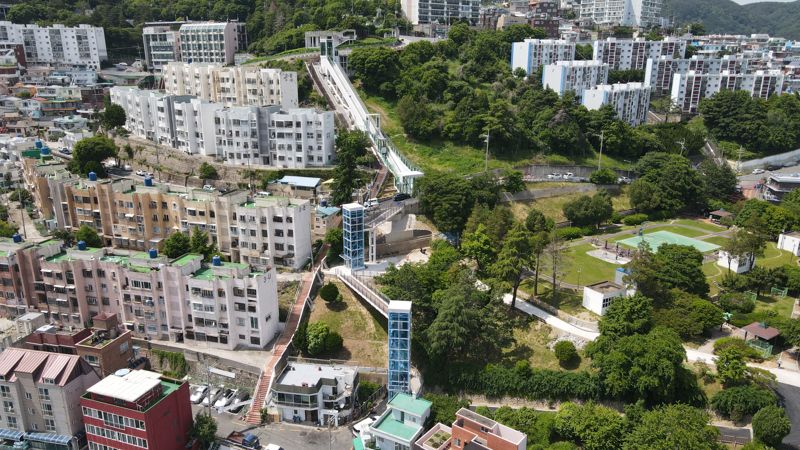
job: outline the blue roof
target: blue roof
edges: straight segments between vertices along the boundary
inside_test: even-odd
[[[25,434],[22,432],[17,430],[13,430],[0,428],[0,439],[18,440]]]
[[[57,444],[69,444],[72,439],[72,436],[68,436],[51,433],[27,433],[28,440],[40,442],[50,443]]]
[[[321,179],[312,177],[292,176],[285,176],[275,182],[282,184],[286,184],[293,185],[299,187],[312,188],[316,188],[321,183]]]
[[[340,209],[340,208],[332,206],[327,206],[325,207],[321,206],[317,206],[316,211],[317,214],[325,217],[333,215],[339,213]]]

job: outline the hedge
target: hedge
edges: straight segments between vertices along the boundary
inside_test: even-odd
[[[752,415],[767,406],[775,405],[777,401],[775,394],[770,390],[754,385],[747,385],[725,389],[715,394],[712,398],[710,403],[712,408],[719,414],[734,421],[741,421],[744,417]]]
[[[623,224],[631,226],[639,225],[648,220],[648,214],[638,213],[627,216],[622,219]]]

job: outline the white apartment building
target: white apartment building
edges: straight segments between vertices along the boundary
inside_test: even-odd
[[[648,59],[645,70],[645,83],[652,88],[652,96],[657,97],[670,94],[674,75],[679,74],[684,74],[690,71],[697,73],[719,74],[724,71],[731,73],[749,73],[751,64],[751,60],[735,55],[726,55],[721,58],[703,58],[695,56],[689,59],[676,59],[666,56],[654,59]]]
[[[91,67],[96,70],[100,70],[100,62],[108,59],[106,44],[103,28],[84,24],[74,27],[68,27],[58,24],[47,27],[41,27],[35,24],[15,24],[5,21],[0,21],[0,45],[23,44],[27,66],[52,64],[57,65],[75,65]]]
[[[449,24],[459,19],[468,19],[473,25],[477,23],[480,15],[480,0],[401,0],[401,7],[404,15],[410,21],[412,25],[429,24],[437,23],[440,24]]]
[[[268,403],[279,412],[282,422],[292,422],[309,423],[315,426],[339,425],[340,419],[346,419],[352,411],[359,378],[357,368],[352,366],[309,364],[290,362],[283,370],[272,386]]]
[[[283,197],[264,197],[258,196],[236,206],[233,213],[235,217],[230,226],[231,251],[232,259],[261,269],[275,264],[300,270],[311,259],[311,215],[312,207],[308,201]]]
[[[650,88],[643,83],[637,82],[607,85],[601,85],[585,90],[582,99],[583,106],[590,110],[596,110],[605,105],[611,105],[616,112],[617,118],[633,126],[637,126],[646,122],[650,101]]]
[[[283,71],[279,69],[263,68],[256,66],[242,66],[224,67],[218,64],[172,62],[166,65],[163,74],[165,92],[175,95],[192,95],[208,101],[221,103],[227,106],[256,106],[279,105],[285,109],[298,108],[297,72]]]
[[[580,19],[588,19],[599,25],[618,25],[645,28],[653,26],[660,26],[664,22],[661,16],[663,0],[583,0],[577,5]]]
[[[700,100],[714,95],[722,90],[745,90],[753,97],[765,99],[774,94],[780,94],[783,88],[784,80],[784,74],[779,70],[759,70],[752,73],[745,74],[726,71],[716,74],[706,74],[690,71],[684,74],[675,74],[673,78],[671,97],[672,102],[676,105],[685,113],[697,113]]]
[[[110,101],[122,107],[126,113],[126,122],[125,127],[131,134],[163,145],[174,146],[174,139],[172,135],[172,123],[174,119],[168,95],[158,91],[146,90],[140,90],[133,87],[115,87],[110,90]]]
[[[286,168],[319,167],[333,165],[335,158],[334,146],[335,140],[335,126],[334,113],[330,111],[321,112],[308,108],[303,108],[270,114],[269,137],[270,164],[275,167]]]
[[[3,406],[0,428],[3,438],[16,442],[22,441],[22,435],[26,434],[28,445],[22,444],[19,448],[29,448],[63,450],[78,450],[86,446],[86,436],[81,437],[84,427],[79,396],[101,379],[94,370],[81,356],[15,348],[8,348],[0,354],[0,400]]]
[[[234,64],[234,56],[238,47],[238,24],[234,22],[203,22],[199,23],[187,23],[182,25],[179,30],[180,50],[181,60],[188,62],[198,62],[228,64]]]
[[[191,96],[174,96],[167,99],[172,105],[174,120],[171,124],[171,130],[174,137],[174,147],[189,154],[201,154],[205,156],[217,156],[215,117],[217,111],[223,109],[222,105],[201,100]]]
[[[565,40],[543,39],[526,39],[522,42],[516,42],[512,44],[511,65],[512,71],[522,67],[529,75],[537,71],[539,67],[561,61],[571,61],[575,59],[575,52],[576,44]]]
[[[553,64],[545,65],[543,73],[543,86],[547,89],[551,89],[560,95],[570,91],[575,92],[580,98],[586,89],[592,88],[598,85],[607,83],[609,67],[609,65],[598,61],[560,61]]]
[[[174,61],[180,61],[181,57],[180,50],[180,33],[173,26],[167,25],[159,25],[155,26],[147,26],[142,29],[145,61],[149,70],[156,72],[161,72],[164,66],[168,63]]]
[[[226,163],[240,165],[269,165],[269,154],[265,151],[269,147],[268,134],[268,124],[270,113],[280,111],[278,106],[269,107],[242,106],[230,108],[217,109],[214,114],[215,140],[215,154],[222,158]]]
[[[609,64],[611,70],[644,70],[649,59],[655,59],[663,57],[669,57],[677,59],[684,58],[687,46],[687,41],[679,38],[666,37],[660,41],[649,41],[641,38],[635,39],[619,39],[610,37],[605,40],[595,40],[593,46],[593,60]]]
[[[238,347],[262,348],[278,334],[278,301],[275,269],[269,267],[263,272],[251,272],[247,264],[223,262],[216,256],[210,265],[202,264],[203,255],[187,254],[172,260],[156,252],[131,252],[108,248],[93,248],[80,245],[42,260],[40,278],[45,288],[49,319],[64,325],[80,326],[99,313],[116,314],[125,327],[139,337],[180,342],[191,341],[214,348],[233,350]]]

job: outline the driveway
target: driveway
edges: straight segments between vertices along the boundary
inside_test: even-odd
[[[784,438],[783,443],[793,448],[800,448],[800,388],[782,383],[778,383],[776,389],[791,422],[791,432]]]

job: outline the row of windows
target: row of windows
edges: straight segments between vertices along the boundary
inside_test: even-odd
[[[89,442],[89,450],[119,450],[116,448],[92,442]]]
[[[122,433],[88,424],[86,426],[86,432],[90,434],[129,444],[141,448],[148,448],[147,440],[134,436],[128,434]]]
[[[103,420],[105,424],[119,428],[133,428],[141,430],[145,430],[145,423],[142,421],[123,416],[86,407],[82,407],[83,414],[84,416]]]

